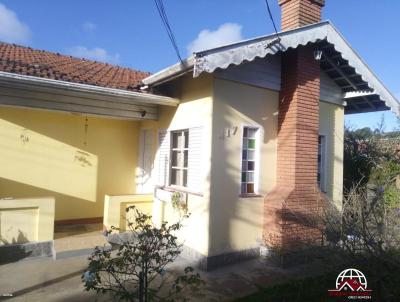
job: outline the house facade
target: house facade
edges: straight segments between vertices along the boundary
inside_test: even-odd
[[[399,103],[330,23],[320,21],[324,0],[279,0],[282,10],[282,32],[196,53],[184,61],[152,75],[92,62],[46,53],[51,59],[36,51],[12,45],[0,45],[3,69],[0,73],[0,133],[3,143],[0,159],[0,198],[13,197],[6,202],[17,205],[19,198],[37,198],[48,195],[54,198],[54,220],[56,224],[102,222],[106,228],[122,223],[123,208],[132,203],[152,214],[155,223],[180,219],[180,213],[172,205],[172,196],[177,192],[190,213],[179,236],[185,246],[184,254],[194,259],[205,269],[210,269],[242,259],[259,255],[261,246],[290,246],[295,243],[321,240],[318,231],[293,219],[293,215],[304,216],[316,214],[320,208],[321,194],[325,195],[340,208],[342,203],[344,114],[389,110],[400,114]],[[21,217],[28,217],[25,221],[39,219],[36,206],[29,207],[26,213],[10,206],[1,213],[2,235],[10,243],[17,235]],[[41,229],[33,222],[20,228],[31,230],[26,241],[37,241]],[[14,233],[8,234],[4,230],[12,228]]]

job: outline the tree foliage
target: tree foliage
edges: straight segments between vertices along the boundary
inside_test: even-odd
[[[396,176],[400,174],[400,155],[399,151],[400,145],[400,133],[396,132],[387,134],[380,130],[373,131],[368,128],[353,130],[345,128],[344,153],[344,186],[345,192],[349,192],[354,186],[364,185],[368,184],[379,187],[386,192],[386,202],[393,203],[396,198],[400,199],[400,193],[395,185]]]

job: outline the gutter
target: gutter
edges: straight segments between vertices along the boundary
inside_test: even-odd
[[[10,84],[25,85],[36,88],[50,88],[72,92],[85,93],[95,95],[118,98],[145,104],[150,104],[170,106],[178,106],[179,100],[174,98],[163,96],[145,93],[124,90],[122,89],[109,88],[85,84],[76,83],[57,80],[37,77],[18,74],[0,71],[0,83]]]
[[[184,60],[175,64],[160,71],[142,80],[142,84],[150,86],[158,85],[171,80],[191,71],[192,71],[195,65],[195,55]]]

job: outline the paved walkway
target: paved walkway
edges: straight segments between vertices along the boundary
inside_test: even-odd
[[[103,224],[101,223],[99,224],[90,224],[68,225],[63,225],[55,226],[54,241],[54,248],[56,252],[56,258],[59,259],[69,257],[72,255],[78,256],[79,255],[89,255],[95,246],[107,246],[111,247],[104,236],[102,230]]]
[[[14,297],[6,301],[52,301],[56,302],[67,301],[96,301],[112,301],[108,296],[100,296],[84,291],[81,280],[81,274],[87,266],[87,258],[82,256],[57,260],[47,259],[39,259],[17,262],[0,266],[0,295],[4,294],[13,293]],[[259,258],[209,272],[201,272],[202,279],[206,280],[206,285],[193,301],[231,301],[238,297],[242,297],[257,291],[260,286],[264,287],[282,282],[290,277],[304,277],[303,272],[308,270],[303,267],[287,270],[267,265]]]

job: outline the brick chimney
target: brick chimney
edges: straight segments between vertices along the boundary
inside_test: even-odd
[[[310,24],[317,23],[321,21],[321,10],[325,3],[325,0],[278,0],[281,7],[282,14],[281,19],[281,28],[284,32],[284,30],[294,29],[300,27]]]
[[[317,186],[319,114],[320,80],[320,69],[319,62],[314,59],[314,45],[309,45],[287,50],[281,55],[281,88],[279,98],[277,162],[277,182],[274,190],[266,196],[264,210],[264,242],[270,246],[278,246],[283,249],[307,242],[318,242],[321,237],[320,233],[311,223],[315,214],[319,212],[320,206]],[[288,29],[320,21],[321,9],[325,1],[321,0],[279,0],[282,10],[282,29]]]

